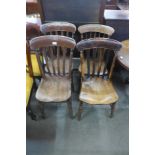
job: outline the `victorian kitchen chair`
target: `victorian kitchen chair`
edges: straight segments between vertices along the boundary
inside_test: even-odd
[[[56,21],[58,22],[52,22],[44,24],[43,23],[40,27],[40,32],[41,30],[42,34],[47,35],[57,35],[66,36],[72,38],[74,38],[74,35],[76,31],[76,26],[74,24],[67,22],[60,22]],[[60,57],[60,62],[62,65],[63,59],[61,59],[63,57]],[[74,90],[74,85],[72,85],[72,89]],[[72,69],[71,75],[73,75],[73,71]],[[69,63],[69,60],[65,60],[68,61]],[[51,66],[50,66],[48,67],[53,67]],[[73,76],[72,79],[73,81]],[[60,67],[62,67],[61,65]]]
[[[72,117],[72,113],[71,92],[71,76],[72,62],[72,58],[73,50],[76,44],[74,40],[74,39],[68,37],[56,35],[45,35],[47,36],[42,36],[34,38],[30,41],[30,44],[31,50],[34,50],[36,54],[39,66],[42,76],[42,78],[36,93],[36,98],[40,104],[42,116],[44,119],[44,106],[45,102],[60,102],[67,101],[70,117]],[[40,55],[42,55],[44,60],[45,61],[40,61]],[[60,61],[61,58],[64,61]]]
[[[115,31],[112,27],[106,25],[96,24],[85,24],[87,25],[82,25],[78,27],[78,31],[79,31],[81,36],[81,40],[92,38],[110,38]],[[84,73],[87,73],[87,67],[86,67],[87,65],[85,59],[84,61],[84,65],[83,70],[84,68]],[[92,74],[93,68],[93,63],[94,62],[90,61],[90,74]],[[102,63],[101,69],[103,72],[104,64],[104,63]],[[79,70],[81,73],[81,66],[79,66]],[[92,57],[92,53],[91,51],[90,57]]]
[[[81,88],[79,98],[80,101],[78,113],[78,120],[80,120],[81,119],[82,107],[83,102],[87,103],[91,105],[98,105],[96,104],[102,105],[100,104],[106,105],[110,105],[111,107],[111,116],[110,114],[111,118],[113,115],[115,104],[118,100],[118,96],[112,84],[111,79],[115,62],[116,56],[116,52],[122,47],[121,43],[115,40],[102,38],[93,38],[89,39],[83,40],[78,43],[76,47],[80,52],[81,70]],[[84,60],[87,60],[87,73],[84,72]],[[92,61],[93,68],[92,70],[92,74],[90,74],[90,62]],[[90,51],[92,51],[92,58],[90,58]],[[101,68],[101,67],[104,62],[104,68]]]

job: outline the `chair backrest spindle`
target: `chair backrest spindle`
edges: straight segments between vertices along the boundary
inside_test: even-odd
[[[50,76],[69,76],[69,78],[71,74],[72,60],[71,62],[72,56],[72,51],[74,48],[76,44],[74,39],[68,37],[55,35],[45,35],[47,36],[42,36],[34,38],[30,41],[30,46],[32,50],[38,50],[34,53],[36,53],[39,66],[41,72],[43,76],[44,79],[45,77],[45,75],[47,71]],[[42,63],[40,60],[40,56],[41,52],[44,59],[44,60]],[[68,64],[67,62],[67,52],[70,56],[69,58],[70,60]],[[62,64],[60,61],[61,55],[63,58]],[[45,68],[43,68],[43,65],[45,65]],[[67,68],[68,66],[68,70],[67,72]]]
[[[85,24],[87,25],[82,25],[78,27],[78,31],[79,31],[81,35],[81,39],[96,38],[97,37],[109,38],[114,32],[115,30],[111,27],[106,25],[96,24]],[[83,33],[84,34],[87,36],[84,38],[82,37]]]
[[[101,76],[103,78],[110,79],[112,75],[113,70],[116,58],[116,53],[122,46],[123,45],[119,42],[115,40],[111,39],[95,38],[91,38],[93,39],[86,39],[79,42],[76,47],[77,47],[78,51],[80,51],[81,69],[82,79],[85,79],[85,77],[88,77],[88,78],[97,76],[97,77]],[[86,60],[87,58],[87,73],[88,75],[86,76],[84,72],[84,53],[85,50],[87,53]],[[90,74],[90,63],[92,63],[93,63],[92,74]],[[92,58],[91,62],[89,62],[90,60],[90,54],[92,50]],[[113,57],[111,62],[111,54],[113,54]],[[101,69],[103,63],[104,61],[104,67]]]
[[[72,37],[74,37],[73,33],[74,34],[76,30],[76,26],[74,24],[66,22],[49,22],[51,23],[42,24],[40,27],[40,31],[45,35],[49,34],[58,35],[70,37],[74,38]]]

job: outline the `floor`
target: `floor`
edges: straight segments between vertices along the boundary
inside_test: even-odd
[[[110,110],[109,106],[91,106],[84,103],[84,110],[81,121],[78,121],[77,118],[71,119],[69,118],[66,104],[61,104],[49,103],[45,106],[46,120],[41,119],[37,121],[32,120],[27,114],[26,125],[26,136],[27,140],[26,143],[26,147],[27,155],[128,155],[129,153],[129,104],[129,91],[128,84],[123,84],[123,78],[127,71],[123,71],[123,77],[121,72],[115,72],[113,77],[114,85],[118,94],[120,98],[116,106],[116,110],[113,118],[109,118],[109,114]],[[72,95],[72,100],[73,106],[74,114],[75,116],[77,111],[78,105],[78,96],[77,87],[75,87],[75,91]],[[31,100],[31,104],[34,111],[37,115],[39,113],[36,100],[33,93]],[[75,71],[74,76],[79,76]],[[74,83],[76,83],[76,79],[74,79]]]

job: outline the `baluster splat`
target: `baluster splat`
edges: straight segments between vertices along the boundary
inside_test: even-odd
[[[49,54],[52,66],[53,74],[56,75],[54,64],[54,52],[53,47],[49,47]]]
[[[87,62],[87,78],[90,78],[90,50],[87,50],[86,53],[87,60],[86,58]]]

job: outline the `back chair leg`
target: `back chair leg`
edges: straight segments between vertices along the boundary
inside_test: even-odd
[[[81,118],[81,114],[83,110],[82,108],[83,102],[81,100],[79,104],[78,115],[78,119],[80,122]]]
[[[67,102],[68,109],[70,118],[73,118],[73,114],[72,105],[71,97]]]
[[[38,101],[40,112],[41,110],[41,118],[45,119],[44,104],[45,103],[43,103],[39,101]]]
[[[112,118],[114,114],[115,108],[116,103],[114,103],[110,105],[111,107],[111,111],[110,118]]]

